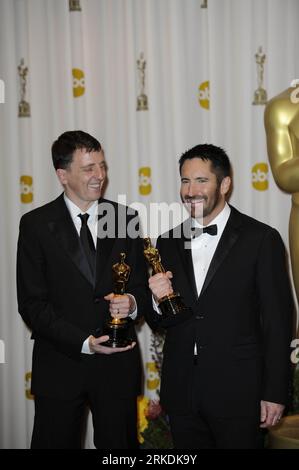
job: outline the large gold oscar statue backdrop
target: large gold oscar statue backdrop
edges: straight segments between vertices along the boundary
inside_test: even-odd
[[[267,138],[267,147],[270,164],[274,178],[278,186],[283,190],[292,195],[292,205],[289,226],[289,238],[291,259],[294,285],[298,304],[299,302],[299,88],[290,87],[269,101],[265,110],[265,126]]]
[[[297,307],[299,303],[299,88],[298,86],[299,80],[295,80],[288,89],[271,99],[266,106],[265,113],[265,125],[267,140],[267,146],[269,161],[275,181],[280,188],[292,196],[292,204],[289,225],[289,241],[293,278],[297,299]],[[291,416],[285,416],[278,427],[270,430],[269,437],[269,448],[278,449],[299,449],[299,414]],[[292,343],[295,341],[294,347],[298,346],[296,338]],[[294,393],[297,387],[294,386]],[[298,338],[298,331],[296,337]]]

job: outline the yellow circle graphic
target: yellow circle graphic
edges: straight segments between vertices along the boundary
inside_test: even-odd
[[[205,109],[209,110],[210,106],[210,86],[209,81],[204,81],[206,82],[203,82],[199,85],[198,90],[199,94],[198,95],[198,100],[201,107]]]
[[[268,189],[269,185],[268,179],[269,169],[268,164],[264,162],[262,162],[255,164],[252,168],[252,184],[253,188],[259,191],[264,191]]]
[[[78,97],[82,96],[85,92],[85,78],[83,70],[75,68],[73,70],[72,68],[73,82],[73,95],[74,97]]]
[[[33,199],[33,179],[31,176],[27,175],[22,175],[20,178],[20,192],[21,202],[25,204],[30,203],[32,203]]]
[[[31,393],[31,376],[32,376],[31,372],[27,372],[25,375],[25,394],[27,399],[33,400],[34,398],[34,397]]]
[[[140,194],[145,196],[150,194],[152,190],[151,179],[151,168],[149,167],[141,167],[139,170],[139,192]]]

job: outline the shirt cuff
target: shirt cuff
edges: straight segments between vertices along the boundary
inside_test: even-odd
[[[82,346],[81,353],[86,354],[94,354],[94,352],[90,351],[89,344],[89,336],[84,342]]]
[[[162,313],[158,306],[157,302],[155,300],[153,294],[152,296],[152,301],[153,309],[160,315],[162,315]]]
[[[134,300],[136,307],[132,313],[128,315],[132,320],[135,320],[137,316],[138,311],[136,299],[135,298],[132,294],[126,293],[126,295],[130,297]]]

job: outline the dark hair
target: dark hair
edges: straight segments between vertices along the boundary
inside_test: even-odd
[[[226,153],[222,148],[215,146],[211,144],[202,144],[194,147],[188,150],[182,154],[179,160],[179,165],[180,175],[182,167],[186,160],[197,158],[201,159],[205,161],[211,161],[211,166],[213,171],[216,175],[218,183],[222,183],[221,182],[225,176],[231,176],[231,165],[228,157]]]
[[[53,164],[56,170],[60,168],[65,169],[69,166],[72,161],[74,152],[78,149],[84,149],[88,152],[101,150],[101,146],[100,142],[89,134],[80,130],[70,131],[65,132],[59,136],[57,140],[53,143],[51,151],[52,151],[52,158]]]

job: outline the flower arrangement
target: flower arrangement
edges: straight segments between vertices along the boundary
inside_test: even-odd
[[[173,448],[172,438],[170,433],[168,417],[162,408],[159,401],[159,393],[157,389],[158,399],[151,399],[146,396],[142,396],[138,397],[138,437],[141,448],[150,449],[169,449]],[[152,333],[150,350],[153,363],[150,363],[159,377],[161,375],[162,359],[162,352],[165,334],[157,331],[156,333]]]
[[[140,443],[140,447],[146,449],[169,449],[173,448],[173,445],[169,428],[168,417],[164,412],[158,400],[152,400],[145,396],[140,396],[138,399],[138,438]]]

